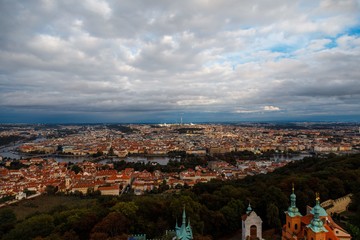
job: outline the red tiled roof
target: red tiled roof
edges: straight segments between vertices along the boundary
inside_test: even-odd
[[[102,186],[97,189],[101,191],[112,190],[119,190],[119,186],[117,185],[112,185],[110,186]]]

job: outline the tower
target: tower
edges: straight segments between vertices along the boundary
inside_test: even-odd
[[[323,208],[320,206],[320,202],[319,193],[316,193],[316,204],[314,208],[312,209],[313,213],[313,218],[310,223],[306,226],[306,230],[305,230],[307,239],[314,240],[321,240],[326,239],[326,234],[328,231],[324,226],[324,224],[320,217],[322,213]]]
[[[301,230],[301,220],[302,216],[297,207],[296,206],[296,196],[294,190],[294,183],[292,186],[292,193],[290,196],[290,205],[285,213],[286,215],[286,223],[282,231],[283,231],[282,236],[282,240],[293,239],[295,239]]]
[[[193,238],[192,230],[190,224],[190,220],[188,220],[188,224],[186,226],[186,218],[185,205],[183,209],[182,220],[182,225],[179,227],[176,221],[176,225],[175,227],[176,235],[176,239],[179,240],[192,240]]]
[[[262,239],[262,221],[260,217],[252,210],[250,203],[249,204],[245,214],[242,217],[242,240],[251,239]]]

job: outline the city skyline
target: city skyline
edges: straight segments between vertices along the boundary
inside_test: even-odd
[[[224,1],[121,1],[109,0],[63,1],[40,0],[36,1],[0,1],[0,123],[72,123],[129,122],[179,123],[182,117],[183,122],[293,121],[360,121],[360,36],[360,0],[337,1],[327,0],[310,2],[306,1]]]

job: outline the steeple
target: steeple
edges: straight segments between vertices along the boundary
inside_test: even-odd
[[[318,212],[319,217],[327,217],[328,215],[325,209],[321,207],[320,202],[320,200],[319,193],[316,193],[316,205],[311,209],[310,213],[314,215],[315,217],[315,210],[319,211]]]
[[[186,218],[185,205],[183,207],[182,221],[182,224],[185,225],[186,225]]]
[[[193,239],[192,230],[190,225],[190,221],[189,219],[187,226],[186,223],[186,217],[185,204],[183,208],[182,221],[182,225],[179,227],[176,221],[176,225],[175,229],[176,233],[176,239],[181,240],[189,240]]]
[[[301,216],[302,216],[297,207],[296,206],[296,196],[294,190],[294,182],[292,185],[292,194],[290,196],[290,205],[288,209],[288,210],[287,214],[288,213],[290,217]]]
[[[247,216],[248,215],[253,211],[251,207],[250,202],[249,202],[246,212]]]
[[[321,219],[320,218],[320,214],[321,210],[320,201],[319,193],[316,193],[316,204],[314,208],[313,207],[313,212],[314,216],[312,220],[311,219],[311,223],[307,225],[314,233],[323,232],[327,232]]]

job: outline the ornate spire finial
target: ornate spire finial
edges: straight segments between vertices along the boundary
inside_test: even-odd
[[[185,207],[185,203],[183,206],[183,213],[182,220],[182,224],[186,224],[186,216]]]
[[[316,201],[319,202],[320,200],[319,192],[316,192]]]
[[[292,183],[292,193],[290,195],[290,205],[288,209],[288,213],[291,217],[300,216],[301,216],[301,215],[297,207],[296,206],[296,196],[294,190],[295,192],[294,187],[294,183]]]
[[[249,215],[252,211],[252,210],[251,206],[250,201],[249,202],[246,213]]]

